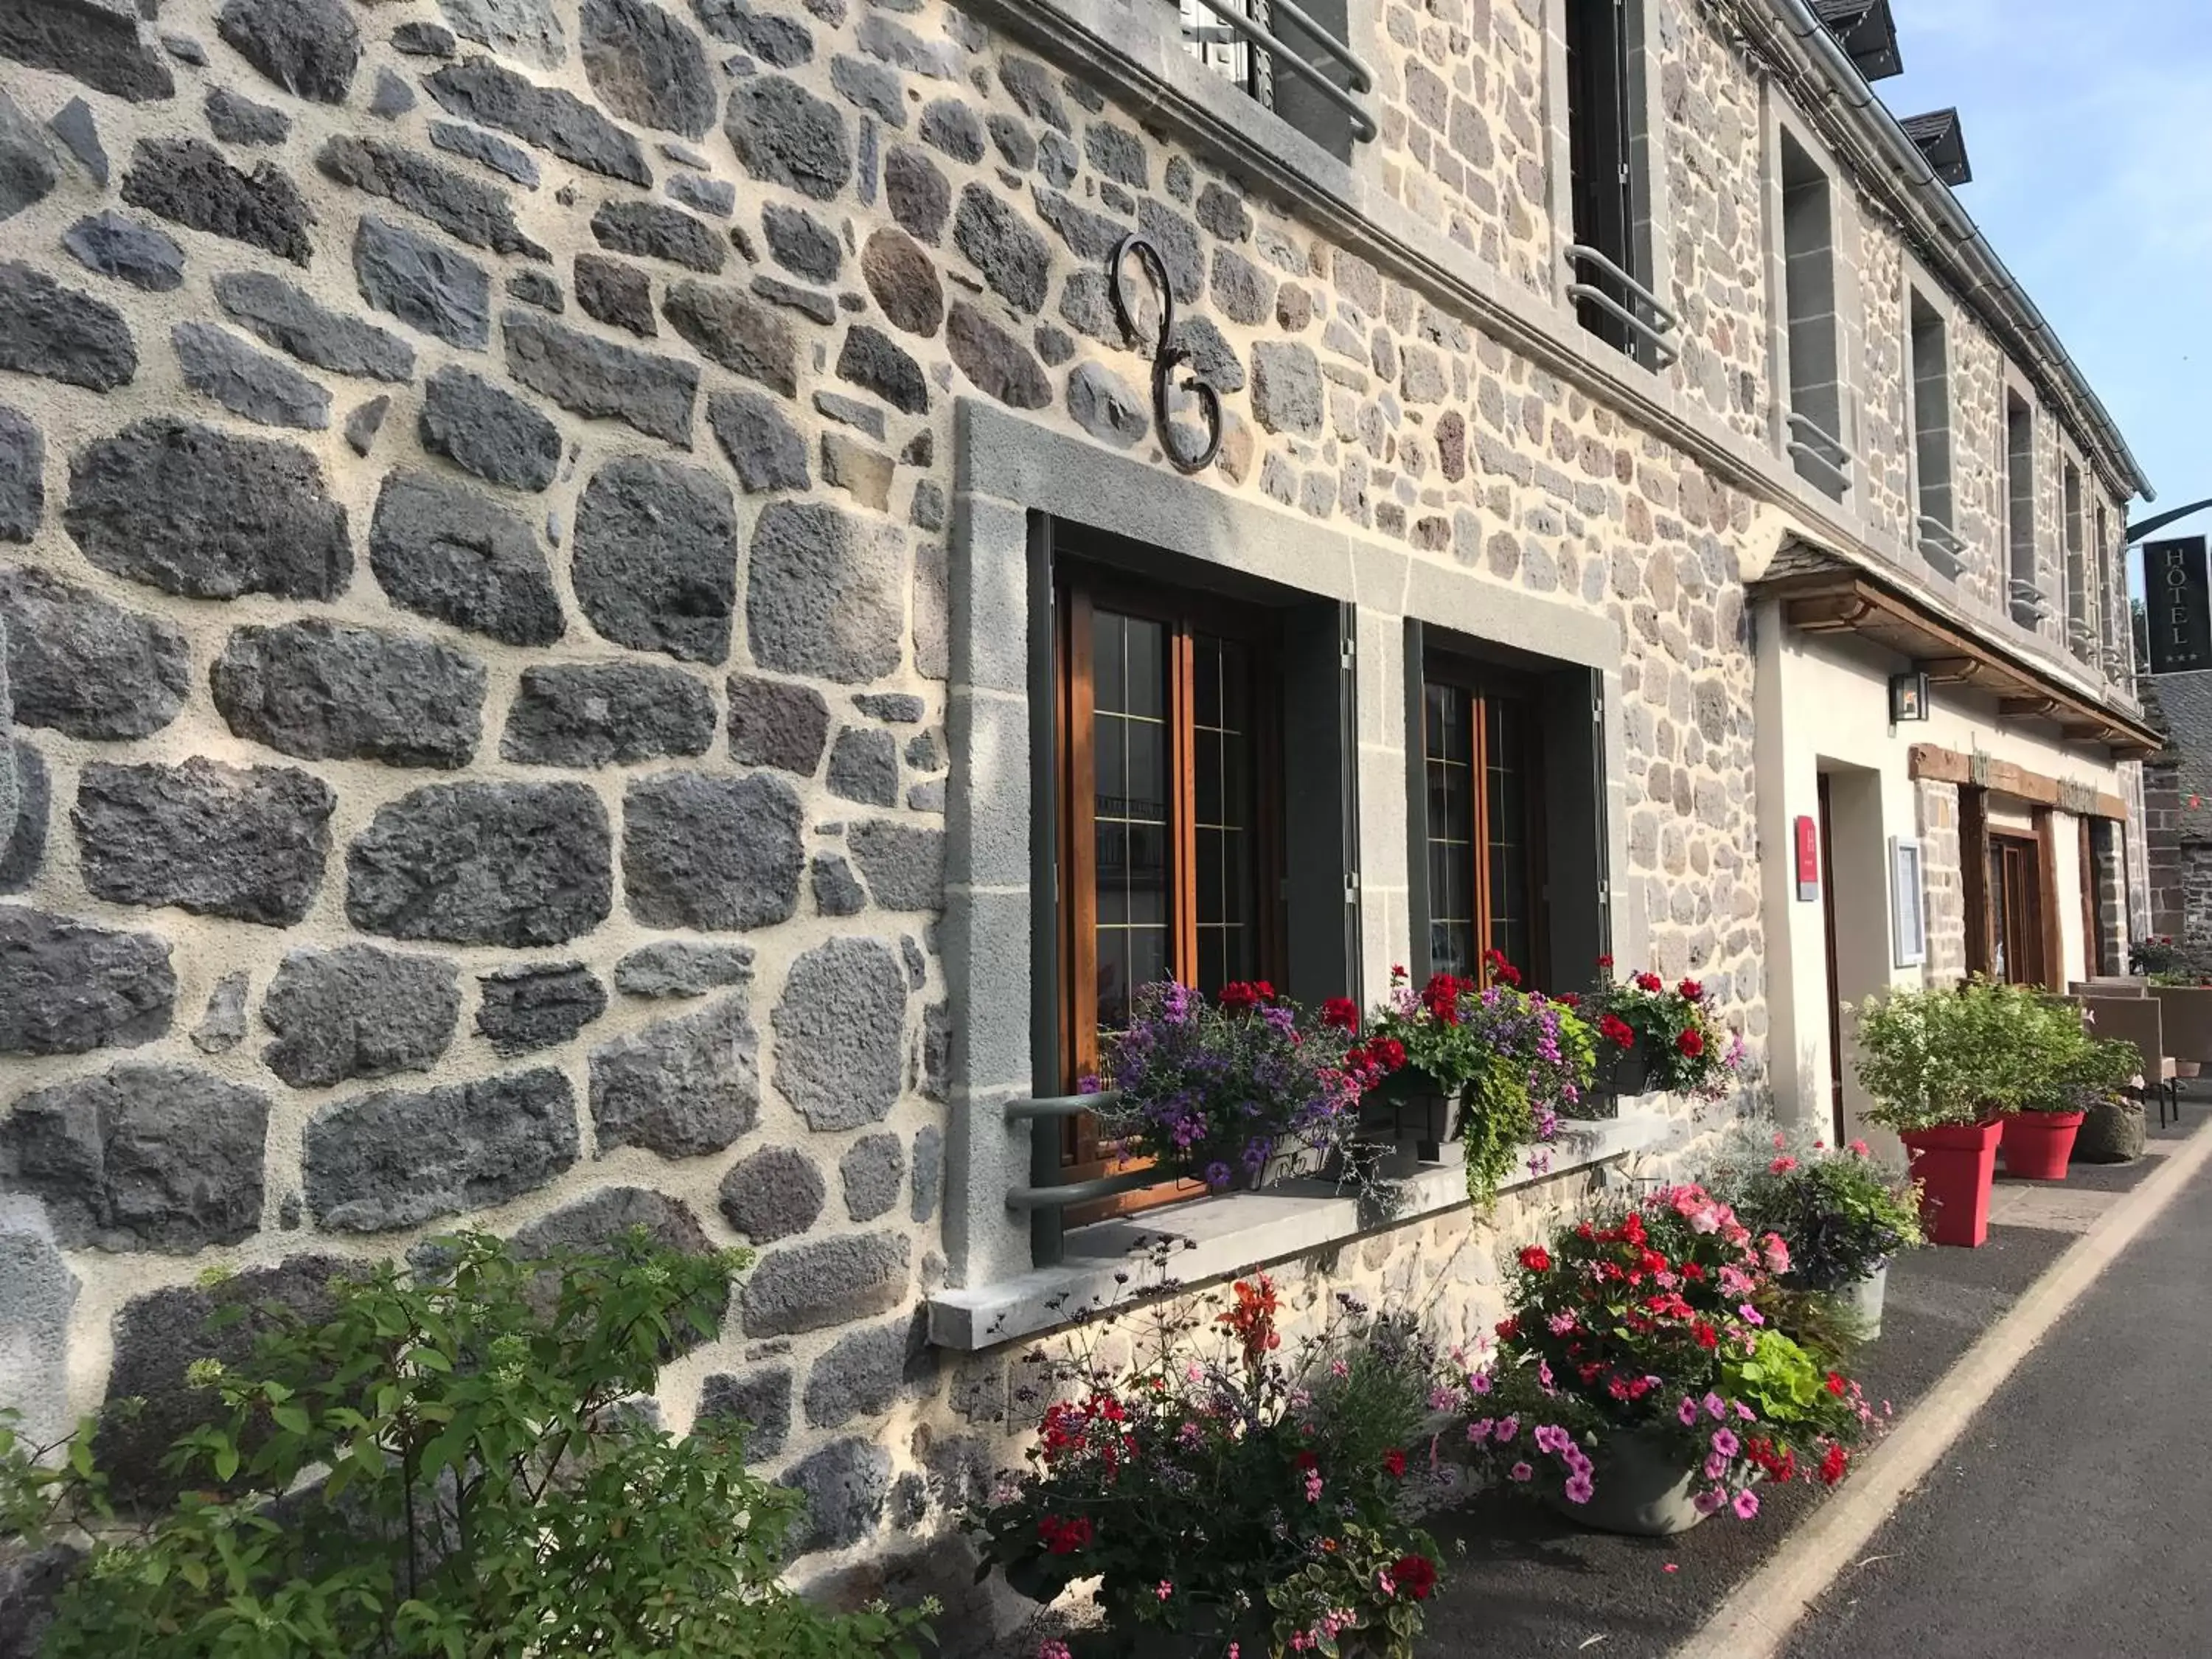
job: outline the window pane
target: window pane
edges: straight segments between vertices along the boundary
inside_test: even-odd
[[[1128,829],[1129,866],[1127,888],[1127,915],[1129,921],[1164,927],[1166,921],[1170,873],[1169,838],[1164,825],[1133,823]]]
[[[1094,706],[1099,709],[1119,711],[1125,708],[1126,664],[1126,618],[1109,611],[1097,611],[1093,613],[1092,641]]]
[[[1127,622],[1127,647],[1126,710],[1132,714],[1158,719],[1164,716],[1167,704],[1165,684],[1165,626],[1157,622],[1129,617]]]
[[[1169,866],[1167,740],[1160,716],[1166,706],[1162,623],[1101,611],[1093,613],[1093,745],[1098,1010],[1102,1026],[1125,1024],[1132,991],[1166,971]]]

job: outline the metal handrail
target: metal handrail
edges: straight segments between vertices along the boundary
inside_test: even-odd
[[[1571,243],[1564,252],[1571,265],[1586,262],[1597,265],[1601,270],[1613,277],[1651,311],[1661,333],[1678,331],[1680,322],[1649,288],[1599,249],[1586,244]]]
[[[1680,352],[1666,341],[1662,331],[1649,325],[1600,289],[1589,283],[1577,282],[1569,284],[1566,291],[1571,297],[1589,300],[1611,313],[1637,333],[1650,345],[1658,359],[1656,367],[1663,368],[1680,360]]]
[[[1794,409],[1786,414],[1788,423],[1820,444],[1832,458],[1847,467],[1855,459],[1853,453],[1835,435],[1809,416]]]
[[[1917,520],[1922,542],[1934,539],[1955,556],[1963,556],[1966,550],[1966,545],[1949,527],[1930,515],[1922,514]]]
[[[1237,7],[1240,0],[1196,0],[1224,24],[1259,49],[1268,52],[1277,69],[1286,69],[1346,112],[1352,122],[1356,142],[1371,142],[1379,131],[1372,117],[1352,94],[1373,92],[1374,75],[1345,43],[1328,33],[1292,0],[1272,0],[1271,9],[1307,33],[1318,46],[1344,68],[1352,79],[1350,91],[1338,86],[1317,67]]]
[[[1811,445],[1793,440],[1785,445],[1786,452],[1822,471],[1833,479],[1839,489],[1848,489],[1852,481],[1846,466],[1838,465]]]
[[[1007,1195],[1008,1207],[1018,1210],[1062,1209],[1159,1184],[1162,1178],[1157,1171],[1148,1170],[1056,1185],[1011,1188]]]

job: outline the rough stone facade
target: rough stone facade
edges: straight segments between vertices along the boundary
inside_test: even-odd
[[[1945,985],[1964,978],[1967,970],[1966,895],[1964,890],[1958,785],[1919,779],[1914,785],[1917,805],[1917,828],[1921,840],[1927,934],[1924,973],[1929,985]]]
[[[730,1412],[759,1423],[751,1451],[817,1499],[811,1545],[866,1557],[933,1530],[1032,1413],[1013,1353],[943,1355],[917,1342],[919,1302],[946,1277],[945,1045],[959,1032],[939,950],[947,795],[948,563],[956,400],[984,398],[1162,467],[1146,356],[1109,302],[1107,256],[1138,228],[1163,252],[1188,349],[1228,414],[1213,486],[1473,583],[1547,596],[1619,626],[1628,863],[1612,873],[1662,974],[1696,974],[1757,1052],[1765,1029],[1745,590],[1778,534],[1747,493],[1109,100],[944,0],[170,0],[155,27],[72,0],[20,0],[0,29],[8,131],[29,135],[0,267],[0,617],[15,740],[0,720],[0,1329],[27,1334],[0,1379],[52,1421],[121,1393],[172,1394],[219,1266],[275,1294],[311,1299],[336,1260],[395,1254],[458,1220],[558,1240],[645,1219],[673,1242],[762,1246],[722,1334],[668,1367],[666,1420]],[[1534,0],[1390,0],[1379,170],[1389,194],[1530,291],[1550,284],[1541,9]],[[1731,169],[1756,148],[1759,88],[1702,11],[1660,3],[1652,41],[1668,107],[1669,280],[1689,337],[1673,387],[1740,435],[1770,420],[1758,186]],[[1498,1255],[1583,1190],[1578,1176],[1509,1201],[1488,1227],[1456,1214],[1355,1241],[1284,1272],[1307,1309],[1338,1287],[1406,1295],[1462,1335],[1496,1317]],[[150,1430],[114,1456],[150,1482]]]

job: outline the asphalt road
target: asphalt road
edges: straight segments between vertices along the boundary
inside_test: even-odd
[[[1990,1401],[1928,1480],[1885,1522],[1862,1555],[1793,1633],[1790,1659],[2212,1659],[2212,1169],[2208,1169],[2098,1279],[2081,1301]]]

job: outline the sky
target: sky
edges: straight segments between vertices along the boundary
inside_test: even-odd
[[[1905,72],[1875,87],[1897,116],[1957,106],[1974,175],[1957,198],[2052,326],[2114,417],[2159,495],[2156,507],[2134,506],[2134,518],[2212,495],[2212,0],[1891,0]],[[2212,511],[2172,532],[2212,533]]]

